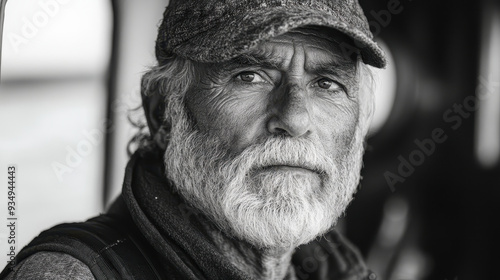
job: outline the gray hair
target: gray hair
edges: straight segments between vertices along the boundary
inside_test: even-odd
[[[194,83],[196,79],[194,62],[177,56],[169,59],[162,65],[158,65],[154,66],[144,73],[141,80],[141,93],[143,100],[154,95],[159,95],[163,97],[165,102],[164,110],[160,110],[162,124],[155,136],[151,135],[143,109],[143,105],[134,109],[129,116],[129,120],[138,130],[128,144],[128,153],[131,154],[136,150],[151,151],[159,148],[156,137],[163,137],[166,145],[170,137],[169,136],[172,125],[172,120],[166,112],[173,112],[172,107],[176,104],[184,104],[184,99],[188,90]]]

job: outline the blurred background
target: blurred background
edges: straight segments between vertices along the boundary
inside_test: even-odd
[[[350,240],[359,247],[371,268],[383,279],[497,279],[497,247],[500,188],[500,3],[490,0],[461,2],[420,0],[360,0],[374,34],[389,56],[389,65],[384,72],[374,70],[377,82],[377,111],[368,141],[361,186],[343,222],[342,228]],[[17,168],[17,244],[20,249],[42,230],[61,222],[80,221],[101,213],[120,192],[127,158],[126,145],[135,132],[127,119],[129,110],[140,105],[139,81],[143,72],[154,63],[154,45],[157,27],[168,0],[135,1],[77,0],[11,0],[7,2],[3,36],[0,90],[0,168],[0,218],[7,222],[7,166],[14,164]],[[6,265],[8,248],[6,226],[0,228],[0,267]]]

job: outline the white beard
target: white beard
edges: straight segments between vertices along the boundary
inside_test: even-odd
[[[248,242],[258,248],[292,248],[308,242],[329,230],[335,224],[350,202],[358,184],[363,149],[361,132],[357,129],[352,144],[347,147],[331,147],[343,150],[342,156],[333,157],[333,153],[328,153],[322,149],[319,140],[313,137],[306,139],[286,137],[275,137],[248,147],[237,156],[230,156],[227,150],[217,137],[208,135],[195,130],[188,119],[182,105],[179,110],[171,115],[173,125],[171,133],[171,138],[165,153],[166,176],[173,182],[177,191],[193,206],[203,213],[227,235]],[[304,166],[317,172],[296,172],[261,169],[272,165]],[[334,143],[344,143],[339,140]]]

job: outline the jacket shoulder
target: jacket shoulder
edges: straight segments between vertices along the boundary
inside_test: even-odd
[[[82,262],[68,254],[56,252],[46,252],[42,251],[34,254],[25,259],[14,267],[11,272],[7,275],[6,280],[18,280],[22,279],[39,280],[57,280],[70,279],[93,280],[95,279],[88,266]]]

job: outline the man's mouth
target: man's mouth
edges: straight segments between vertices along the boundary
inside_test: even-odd
[[[300,165],[278,164],[274,164],[272,165],[268,165],[264,166],[254,169],[252,173],[269,172],[277,172],[275,173],[284,172],[290,172],[298,174],[309,175],[314,174],[320,176],[321,178],[324,172],[321,172],[321,171],[314,168],[309,167]]]

